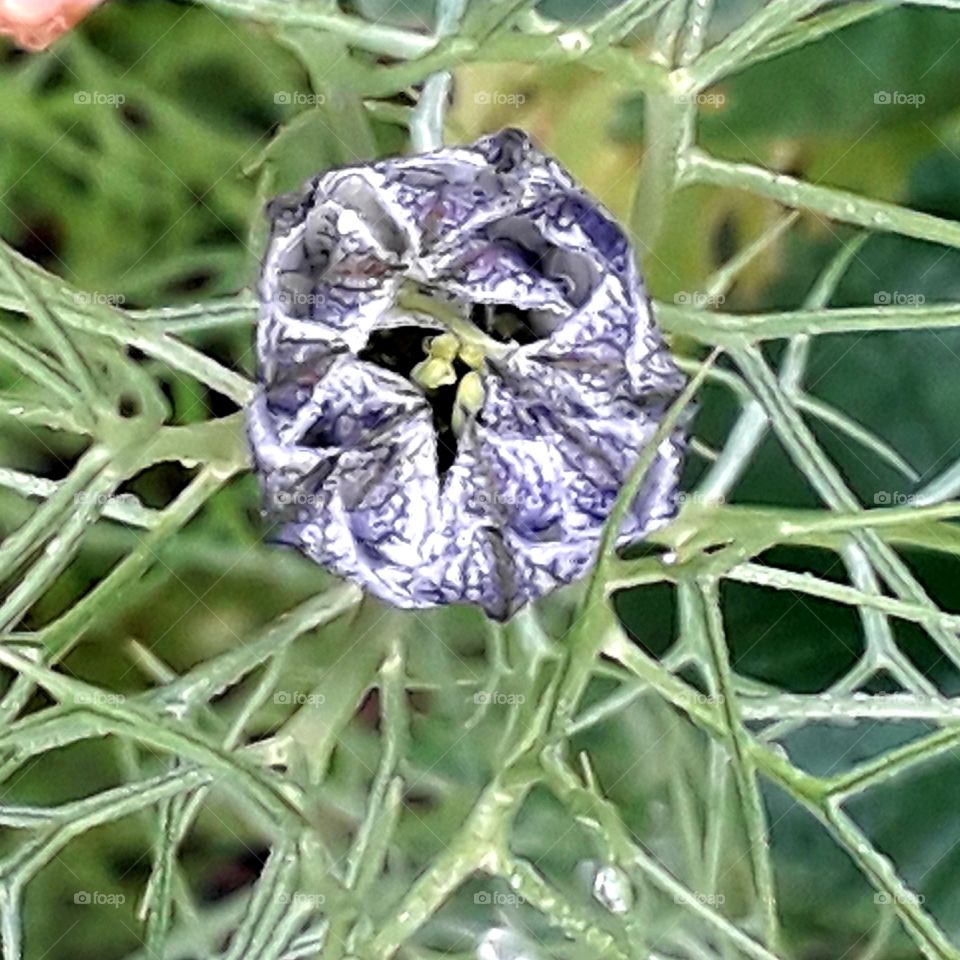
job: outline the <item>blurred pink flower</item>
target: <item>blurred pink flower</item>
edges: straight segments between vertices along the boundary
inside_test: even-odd
[[[104,0],[0,0],[0,35],[10,36],[17,45],[32,50],[45,49],[56,39],[71,28]]]

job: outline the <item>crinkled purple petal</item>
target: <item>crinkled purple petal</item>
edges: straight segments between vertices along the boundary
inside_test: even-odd
[[[685,382],[659,337],[628,241],[617,224],[555,161],[536,150],[522,133],[511,129],[464,147],[327,172],[313,179],[301,193],[278,198],[270,207],[273,231],[261,278],[261,315],[257,341],[261,386],[248,414],[250,438],[269,513],[285,522],[282,537],[322,565],[400,606],[413,608],[460,602],[475,604],[503,620],[528,601],[583,576],[594,562],[601,532],[622,484]],[[442,328],[442,323],[398,307],[397,294],[404,282],[414,282],[467,318],[473,305],[506,305],[525,311],[526,343],[511,342],[487,356],[480,372],[484,401],[462,427],[450,465],[441,469],[452,437],[439,431],[427,392],[402,371],[385,369],[363,352],[377,332],[405,326]],[[672,517],[686,434],[682,426],[662,444],[620,535],[634,541]]]

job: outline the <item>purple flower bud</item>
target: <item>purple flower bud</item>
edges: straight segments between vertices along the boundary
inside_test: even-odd
[[[303,192],[278,198],[269,207],[273,230],[261,277],[261,314],[257,341],[261,386],[248,414],[250,438],[269,513],[285,521],[282,538],[324,566],[403,608],[462,602],[481,605],[493,618],[505,619],[528,601],[584,575],[595,560],[602,527],[630,470],[684,384],[654,323],[629,243],[612,218],[518,130],[507,130],[466,147],[330,171],[312,179]],[[686,435],[681,427],[663,444],[631,509],[621,540],[635,540],[671,518]]]

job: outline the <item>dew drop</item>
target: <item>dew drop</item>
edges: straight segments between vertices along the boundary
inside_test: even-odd
[[[619,867],[611,864],[601,867],[595,874],[592,887],[592,892],[595,899],[608,910],[612,913],[620,915],[625,914],[630,910],[633,904],[633,889],[630,880]]]
[[[501,928],[491,928],[485,934],[477,946],[476,955],[477,960],[537,960],[535,955],[520,939],[516,934],[509,930]]]
[[[588,35],[581,31],[570,31],[557,35],[557,43],[566,51],[572,53],[583,53],[591,47],[592,43],[591,39]]]
[[[177,721],[183,721],[188,715],[190,703],[185,699],[181,698],[177,698],[167,702],[163,707],[163,712]]]

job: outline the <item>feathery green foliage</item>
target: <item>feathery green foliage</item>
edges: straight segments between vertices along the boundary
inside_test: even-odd
[[[960,227],[938,200],[894,203],[901,173],[939,142],[956,143],[956,110],[937,106],[952,61],[928,55],[929,112],[897,113],[910,73],[867,78],[861,109],[888,108],[874,154],[856,152],[875,127],[826,135],[791,71],[855,60],[884,31],[936,29],[948,50],[960,4],[806,0],[633,0],[583,13],[522,0],[438,0],[436,15],[371,2],[347,11],[332,0],[204,0],[196,6],[106,7],[51,54],[6,64],[0,80],[5,243],[0,246],[0,446],[2,621],[0,924],[4,957],[258,958],[523,957],[619,958],[960,957],[960,904],[943,871],[960,822],[947,805],[923,807],[923,786],[943,798],[960,742],[960,614],[950,612],[942,575],[960,555],[960,459],[932,426],[909,416],[911,393],[952,374],[960,307],[907,292],[912,274],[955,263]],[[268,542],[248,467],[241,408],[252,393],[252,279],[263,233],[257,205],[323,167],[473,135],[515,116],[600,193],[628,219],[657,296],[656,314],[689,372],[704,413],[682,512],[650,548],[619,557],[608,546],[588,582],[549,598],[500,629],[468,610],[393,612]],[[881,430],[814,389],[848,353],[859,356],[887,336],[876,364],[907,367],[899,393],[917,436]],[[818,151],[811,175],[773,168],[775,118],[758,134],[736,111],[752,100]],[[707,269],[680,256],[731,203],[755,232]],[[881,287],[872,302],[830,307],[867,269]],[[589,142],[590,104],[621,134],[611,154]],[[780,301],[760,310],[726,309],[737,300],[779,283]],[[894,156],[902,168],[865,171],[863,156]],[[64,197],[54,240],[43,197]],[[924,338],[922,366],[906,338]],[[816,80],[841,91],[843,75]]]

